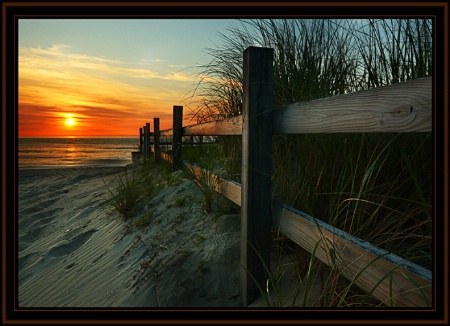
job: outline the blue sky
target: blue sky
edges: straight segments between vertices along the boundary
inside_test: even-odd
[[[237,20],[223,19],[97,19],[93,20],[87,19],[30,19],[28,20],[20,20],[19,33],[19,45],[26,47],[38,47],[47,48],[57,44],[66,44],[72,47],[71,51],[88,55],[104,57],[109,59],[125,61],[138,64],[145,60],[150,61],[159,59],[172,64],[191,66],[197,63],[204,63],[205,56],[203,52],[205,48],[212,45],[212,41],[219,42],[218,32],[225,32],[229,26],[239,26],[240,24]]]

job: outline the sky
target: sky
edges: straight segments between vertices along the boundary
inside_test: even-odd
[[[201,70],[197,66],[208,63],[213,59],[206,54],[206,49],[222,42],[219,33],[227,33],[227,28],[241,26],[240,21],[232,19],[20,19],[18,40],[19,76],[18,93],[19,98],[18,121],[19,137],[139,136],[139,128],[148,122],[152,123],[155,117],[160,118],[161,130],[171,128],[173,105],[184,105],[183,99],[196,87]],[[189,111],[185,107],[184,112],[185,118]],[[184,125],[190,124],[185,120]]]

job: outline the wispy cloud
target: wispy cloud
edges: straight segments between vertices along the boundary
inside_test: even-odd
[[[91,125],[85,124],[85,132],[89,133],[88,126],[92,127],[96,124],[114,124],[122,125],[124,129],[137,128],[147,119],[163,114],[169,115],[172,109],[194,85],[196,77],[179,71],[171,72],[172,67],[166,66],[166,70],[155,70],[143,68],[137,68],[138,64],[131,64],[126,62],[95,56],[90,56],[83,54],[72,53],[70,45],[56,44],[46,49],[40,48],[19,48],[19,132],[30,134],[28,119],[41,119],[40,125],[46,125],[51,121],[61,120],[61,112],[70,112],[77,113],[80,118],[91,121]],[[157,60],[160,66],[164,65],[163,60]],[[138,125],[132,127],[131,122]],[[56,123],[53,128],[59,128]],[[141,123],[135,122],[142,119]],[[104,119],[98,121],[94,119]]]

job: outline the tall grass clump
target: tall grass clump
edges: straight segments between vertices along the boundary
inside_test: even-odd
[[[218,194],[216,191],[220,183],[220,179],[214,174],[210,170],[201,168],[197,170],[197,169],[189,167],[187,170],[192,179],[202,192],[204,197],[204,200],[202,205],[203,211],[207,214],[211,212],[213,207],[213,203],[216,198],[218,198]]]
[[[432,197],[433,189],[432,134],[422,133],[321,134],[273,135],[273,167],[272,188],[274,197],[334,226],[384,249],[429,269],[432,265]],[[193,117],[200,121],[208,121],[215,118],[236,116],[242,114],[242,53],[249,46],[270,47],[274,49],[274,109],[290,104],[392,84],[431,75],[433,70],[432,19],[309,19],[279,20],[261,19],[241,21],[241,26],[229,28],[226,34],[220,34],[223,42],[205,51],[213,58],[204,66],[198,83],[187,101]],[[234,180],[241,180],[237,168],[241,163],[240,141],[227,141],[228,137],[220,137],[224,167],[235,173]]]
[[[117,186],[115,190],[112,190],[108,187],[107,187],[111,197],[109,202],[114,208],[117,212],[119,212],[124,219],[127,219],[132,216],[136,208],[139,201],[142,197],[142,193],[141,180],[137,177],[137,173],[133,170],[130,172],[126,171],[122,176],[117,177]]]
[[[109,204],[126,220],[135,215],[139,209],[139,205],[142,200],[146,198],[150,198],[158,193],[160,190],[174,182],[171,171],[170,165],[166,162],[161,162],[156,164],[153,160],[149,159],[140,164],[139,166],[126,169],[124,173],[116,178],[117,185],[114,189],[107,186],[105,180],[104,182],[110,194]],[[152,216],[148,212],[147,217]]]

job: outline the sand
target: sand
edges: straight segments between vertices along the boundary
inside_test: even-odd
[[[132,167],[100,167],[85,167],[27,170],[19,170],[18,189],[18,304],[20,308],[169,308],[173,307],[192,308],[242,308],[240,293],[240,215],[223,209],[223,204],[208,214],[202,209],[203,194],[193,181],[175,174],[176,182],[140,203],[139,210],[125,221],[107,202],[111,197],[108,189],[115,189],[118,178]],[[277,293],[270,292],[271,306],[295,307],[314,306],[320,301],[322,279],[314,280],[305,302],[305,291],[299,278],[298,259],[294,253],[284,256],[280,264],[275,249],[271,254],[271,269],[281,272]],[[267,303],[260,298],[248,306],[267,308]],[[151,221],[142,228],[135,224],[144,219]]]
[[[166,188],[142,204],[142,210],[128,220],[124,220],[106,201],[110,196],[106,185],[113,189],[117,184],[117,177],[124,174],[124,168],[117,167],[99,168],[78,167],[70,168],[31,170],[20,170],[18,184],[18,301],[21,308],[38,307],[240,307],[241,303],[239,294],[240,216],[213,212],[206,215],[202,208],[202,194],[192,181],[186,179]],[[151,223],[141,229],[133,224],[140,218],[144,218],[146,214],[151,214]]]

